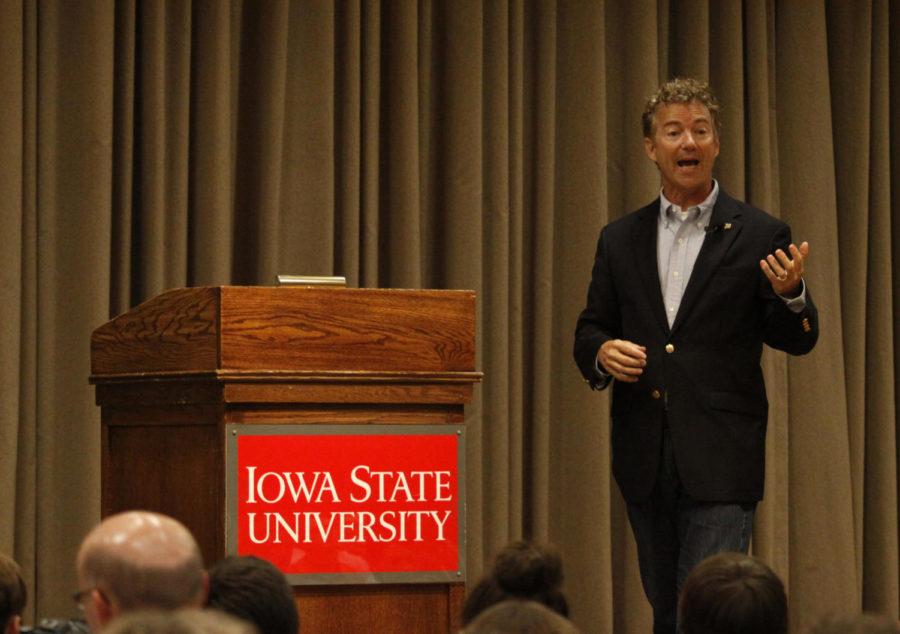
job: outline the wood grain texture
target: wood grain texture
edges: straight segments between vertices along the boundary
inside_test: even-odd
[[[146,379],[135,378],[128,381],[117,381],[111,382],[95,381],[96,387],[95,398],[96,404],[101,406],[142,405],[154,405],[167,404],[184,405],[218,403],[222,401],[222,385],[216,379],[214,374],[209,377],[197,379],[189,377],[180,380],[176,379],[162,380],[150,378]]]
[[[465,403],[471,401],[472,391],[472,384],[444,383],[415,383],[411,384],[378,382],[373,384],[368,383],[346,382],[340,383],[306,382],[304,383],[262,383],[226,383],[224,390],[224,400],[230,403],[390,403],[423,403],[446,404]]]
[[[481,374],[475,371],[474,294],[468,291],[403,291],[339,289],[221,287],[177,290],[165,293],[96,329],[92,338],[92,377],[102,414],[102,515],[140,507],[169,514],[184,522],[196,536],[207,563],[224,556],[225,487],[224,432],[225,424],[460,424]],[[458,630],[464,587],[460,582],[431,584],[295,587],[305,632],[451,633]]]
[[[263,408],[229,407],[225,414],[225,423],[254,424],[401,424],[462,424],[464,420],[463,406],[438,406],[416,405],[384,407],[368,405],[324,405],[300,405],[292,407],[269,407]]]
[[[475,352],[475,297],[472,291],[239,287],[222,287],[221,346],[221,369],[253,369],[392,371],[469,372],[474,370]]]
[[[126,510],[141,509],[165,513],[184,523],[196,537],[206,563],[217,561],[224,552],[224,513],[223,438],[215,419],[189,420],[168,410],[120,411],[116,414],[128,419],[128,425],[104,424],[104,445],[101,512],[104,516]],[[173,414],[174,418],[164,419],[166,413]]]
[[[227,379],[217,372],[168,377],[135,375],[127,377],[118,374],[115,378],[98,377],[93,380],[96,386],[95,401],[100,406],[167,404],[189,405],[224,402],[229,403],[291,403],[454,404],[468,403],[472,397],[473,383],[480,381],[480,374],[474,373],[463,374],[452,380],[442,377],[432,382],[417,376],[412,382],[403,377],[386,380],[382,377],[367,378],[356,373],[346,377],[335,376],[328,379],[299,376],[274,379],[254,376],[248,381],[232,372]]]
[[[462,611],[466,593],[466,584],[462,583],[450,584],[448,590],[448,632],[455,633],[462,629]]]
[[[183,372],[236,371],[358,372],[469,373],[475,370],[475,296],[473,291],[267,287],[225,287],[180,288],[163,293],[95,329],[91,339],[91,377],[95,383],[110,377],[139,374],[146,376]]]
[[[301,617],[301,630],[305,632],[339,633],[376,632],[380,634],[430,634],[459,631],[452,624],[459,622],[459,616],[450,613],[456,604],[454,597],[460,593],[461,584],[425,584],[421,585],[349,586],[333,586],[326,588],[295,587],[295,595]]]
[[[97,328],[91,336],[91,373],[97,375],[136,372],[215,370],[218,366],[218,344],[219,288],[186,288],[168,291],[143,303]]]

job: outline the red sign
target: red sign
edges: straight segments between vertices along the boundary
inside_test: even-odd
[[[458,572],[460,565],[459,436],[452,430],[445,433],[363,433],[283,434],[259,435],[247,433],[237,436],[236,526],[238,554],[264,557],[289,575],[360,573]]]

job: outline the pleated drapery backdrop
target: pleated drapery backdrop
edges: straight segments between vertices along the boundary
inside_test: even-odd
[[[89,332],[110,317],[170,287],[272,283],[275,273],[345,274],[352,286],[470,289],[478,291],[478,363],[486,378],[468,412],[469,575],[474,581],[501,545],[519,536],[556,543],[562,551],[574,619],[586,632],[645,633],[650,624],[622,501],[610,476],[608,394],[588,391],[571,360],[572,331],[585,297],[598,231],[605,223],[655,197],[659,175],[643,153],[638,116],[659,81],[679,74],[708,79],[723,101],[724,127],[717,176],[725,190],[790,221],[797,239],[811,242],[808,281],[821,312],[822,330],[817,349],[801,359],[767,351],[763,360],[770,401],[767,495],[758,513],[754,550],[786,580],[794,630],[823,612],[868,609],[900,616],[897,419],[900,264],[900,186],[892,186],[900,167],[900,18],[900,3],[883,1],[823,0],[436,1],[10,0],[0,3],[0,281],[0,548],[22,563],[33,592],[27,618],[73,615],[74,554],[84,533],[99,519],[99,415],[89,383]]]

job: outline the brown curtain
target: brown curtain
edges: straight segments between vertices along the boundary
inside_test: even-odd
[[[76,545],[99,516],[99,416],[88,381],[90,331],[106,319],[167,288],[190,285],[269,284],[277,272],[345,275],[358,286],[472,288],[479,293],[479,364],[486,378],[469,409],[469,576],[474,581],[500,546],[520,536],[557,543],[563,553],[574,620],[588,632],[645,633],[649,620],[623,504],[610,475],[607,393],[593,393],[582,384],[569,353],[575,318],[583,305],[597,233],[604,224],[655,197],[659,175],[643,154],[638,120],[644,101],[662,79],[681,74],[709,79],[724,105],[724,128],[717,175],[724,189],[790,221],[796,238],[811,241],[808,283],[820,309],[823,330],[815,352],[800,359],[768,351],[763,360],[771,401],[766,499],[758,514],[753,550],[776,569],[788,586],[794,629],[827,611],[875,610],[900,617],[897,420],[900,263],[900,189],[891,186],[900,169],[900,100],[900,6],[889,1],[813,0],[443,1],[10,0],[0,3],[0,208],[3,241],[0,250],[0,548],[22,563],[33,591],[28,617],[71,616]]]

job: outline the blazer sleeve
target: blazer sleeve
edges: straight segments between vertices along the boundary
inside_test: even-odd
[[[802,311],[798,313],[791,311],[783,300],[775,294],[768,279],[760,272],[761,282],[760,291],[766,301],[766,309],[764,319],[764,342],[771,347],[795,355],[802,355],[811,351],[817,342],[819,330],[817,309],[813,301],[809,286],[805,279],[806,289],[806,305]],[[787,225],[781,223],[774,234],[768,252],[773,253],[779,248],[787,252],[791,241],[791,232]]]
[[[574,357],[585,381],[594,389],[604,389],[611,381],[611,376],[599,376],[596,371],[597,356],[599,349],[604,342],[621,336],[621,319],[615,287],[610,268],[610,254],[607,242],[608,232],[604,228],[599,237],[585,309],[581,313],[575,326]]]

